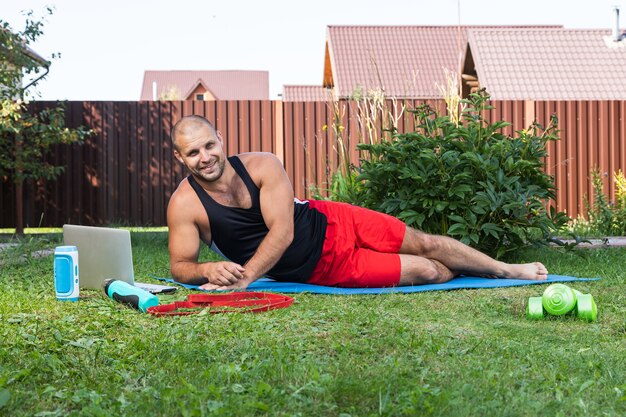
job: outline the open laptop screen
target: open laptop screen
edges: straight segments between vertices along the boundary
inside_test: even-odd
[[[109,278],[122,280],[134,286],[134,275],[130,234],[128,230],[99,227],[73,225],[65,224],[63,228],[64,245],[77,245],[79,261],[79,276],[80,288],[102,288],[103,281]]]

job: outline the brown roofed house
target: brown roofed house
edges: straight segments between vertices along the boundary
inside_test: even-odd
[[[310,85],[284,85],[282,97],[283,101],[288,102],[320,102],[327,101],[333,98],[332,95],[332,89],[326,88],[322,86]]]
[[[140,100],[269,100],[269,71],[232,70],[214,71],[198,71],[176,70],[174,71],[145,71]]]
[[[336,96],[342,98],[365,95],[372,91],[383,91],[387,97],[431,99],[443,97],[438,86],[445,86],[447,82],[444,69],[456,75],[465,61],[469,30],[484,28],[502,28],[500,26],[329,26],[327,32],[323,85],[328,88],[333,88]],[[540,27],[545,28],[558,28],[562,26],[513,26],[521,31]]]
[[[473,29],[469,31],[469,43],[463,72],[464,86],[464,95],[479,87],[486,89],[493,99],[512,100],[626,100],[626,41],[623,36],[613,37],[610,30],[584,29],[538,29],[501,28],[497,29]]]

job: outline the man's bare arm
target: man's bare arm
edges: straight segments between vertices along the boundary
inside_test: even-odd
[[[254,254],[244,266],[243,278],[234,284],[224,287],[209,285],[203,285],[204,289],[227,289],[244,288],[268,272],[280,259],[293,240],[294,226],[294,195],[292,186],[280,161],[274,155],[266,154],[259,157],[258,161],[254,161],[254,172],[258,172],[261,176],[259,185],[261,210],[264,221],[269,230]]]
[[[198,226],[195,219],[198,214],[194,210],[195,200],[190,201],[178,190],[172,197],[168,205],[167,218],[169,231],[168,236],[168,244],[170,256],[170,268],[172,276],[176,281],[189,284],[201,285],[207,283],[218,285],[230,285],[242,278],[244,269],[241,265],[231,262],[210,262],[202,263],[198,262],[201,241]]]

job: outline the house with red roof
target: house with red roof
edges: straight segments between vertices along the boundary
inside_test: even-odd
[[[400,98],[435,99],[443,97],[442,88],[447,85],[447,77],[453,76],[461,79],[464,96],[479,88],[485,88],[493,99],[580,100],[626,99],[626,41],[620,30],[614,30],[566,29],[559,25],[546,26],[328,26],[322,87],[331,89],[335,98],[361,97],[372,92],[384,92],[385,96]]]
[[[172,71],[145,71],[140,100],[269,100],[269,71],[231,70],[209,71],[174,70]]]
[[[626,100],[626,42],[621,34],[614,36],[610,30],[549,28],[501,28],[497,29],[473,29],[468,32],[468,42],[463,71],[463,87],[464,95],[477,88],[485,88],[493,99],[514,100]]]
[[[500,26],[329,26],[327,32],[323,82],[323,87],[332,88],[337,98],[344,98],[367,95],[369,91],[382,91],[387,97],[430,99],[442,98],[441,87],[447,85],[446,72],[456,76],[464,65],[469,32],[475,29],[489,30],[502,27]],[[520,30],[530,29],[538,26],[514,26]],[[562,26],[542,26],[548,28],[559,28]]]
[[[286,102],[311,102],[326,101],[333,98],[333,93],[332,89],[317,85],[284,85],[283,87],[282,100]]]

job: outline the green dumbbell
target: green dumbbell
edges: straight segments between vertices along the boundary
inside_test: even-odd
[[[588,321],[595,321],[597,318],[597,307],[591,294],[584,294],[563,284],[551,284],[544,292],[543,297],[530,297],[526,309],[526,314],[529,319],[537,320],[544,318],[544,311],[550,314],[559,316],[574,311],[576,316],[580,319]]]
[[[527,305],[526,314],[529,319],[538,320],[543,318],[544,316],[542,301],[542,297],[530,297]]]
[[[576,313],[578,318],[584,320],[591,322],[597,320],[597,307],[595,302],[591,294],[580,294],[577,298],[577,304]]]
[[[597,318],[597,307],[595,302],[591,294],[584,294],[579,291],[574,289],[577,299],[576,312],[577,318],[588,321],[595,321]]]
[[[550,314],[558,316],[564,315],[574,310],[576,306],[576,302],[577,298],[574,290],[566,285],[556,283],[558,284],[553,284],[546,288],[542,297],[542,304],[546,311]]]

